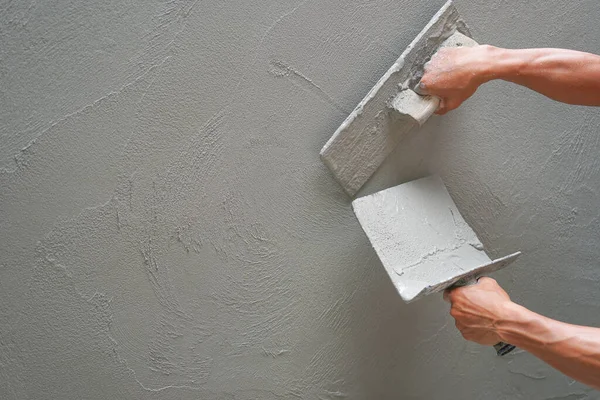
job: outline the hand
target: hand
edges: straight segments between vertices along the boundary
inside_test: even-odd
[[[477,284],[450,289],[444,291],[444,299],[452,304],[450,314],[455,319],[457,327],[465,339],[484,345],[493,345],[499,342],[503,341],[497,333],[497,325],[505,319],[508,306],[512,303],[509,296],[497,283],[494,279],[484,277],[479,279]]]
[[[436,113],[443,114],[458,107],[476,91],[479,86],[488,80],[487,73],[490,63],[494,58],[492,54],[495,48],[487,45],[479,45],[481,46],[469,47],[443,48],[434,54],[430,61],[425,64],[424,73],[417,90],[422,94],[434,95],[441,99],[440,105]]]

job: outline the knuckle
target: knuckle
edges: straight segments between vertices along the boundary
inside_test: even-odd
[[[484,276],[479,279],[479,282],[484,284],[485,285],[497,285],[497,283],[493,278],[487,277]]]

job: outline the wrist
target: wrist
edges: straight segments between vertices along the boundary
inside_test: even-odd
[[[472,48],[473,54],[471,61],[473,64],[473,73],[478,84],[480,85],[494,79],[497,79],[500,72],[499,65],[498,66],[499,55],[502,49],[489,45],[479,45],[479,46]]]
[[[519,336],[523,329],[530,319],[529,315],[531,312],[525,308],[511,301],[508,301],[501,306],[498,319],[495,325],[495,333],[502,341],[514,344],[519,340]]]
[[[522,59],[515,50],[496,47],[488,45],[486,49],[486,64],[483,71],[485,82],[496,79],[506,80],[510,81],[512,77],[519,75],[522,67]]]

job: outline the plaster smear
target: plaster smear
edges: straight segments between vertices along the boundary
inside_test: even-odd
[[[324,143],[433,15],[444,1],[262,1],[134,2],[89,6],[82,3],[8,2],[0,24],[1,157],[9,171],[0,174],[0,398],[5,399],[322,399],[446,399],[448,393],[467,399],[597,398],[596,394],[545,367],[489,356],[489,349],[466,343],[452,327],[446,304],[436,295],[406,306],[394,288],[354,216],[347,197],[318,157]],[[364,195],[414,179],[443,162],[442,178],[465,219],[494,257],[518,248],[525,254],[514,266],[495,275],[515,299],[537,311],[569,322],[598,325],[599,225],[598,110],[561,105],[508,84],[488,84],[459,110],[442,118],[434,117],[389,156],[364,190]],[[517,47],[564,46],[599,53],[598,2],[539,1],[523,3],[457,2],[456,6],[480,42]],[[19,166],[11,165],[13,154],[21,154]]]

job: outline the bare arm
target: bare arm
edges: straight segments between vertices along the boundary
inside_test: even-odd
[[[492,278],[481,278],[477,285],[458,288],[445,292],[444,297],[453,304],[450,313],[455,318],[457,327],[466,339],[485,345],[492,345],[500,341],[508,342],[531,353],[563,373],[583,383],[600,390],[600,329],[596,328],[573,325],[546,318],[512,302],[504,290]]]
[[[443,99],[438,114],[443,114],[457,107],[475,92],[480,85],[494,79],[501,79],[525,86],[555,100],[571,104],[594,106],[600,106],[600,56],[583,52],[561,49],[506,49],[485,45],[480,46],[457,48],[445,48],[436,53],[426,65],[420,88],[422,92],[438,96]]]

